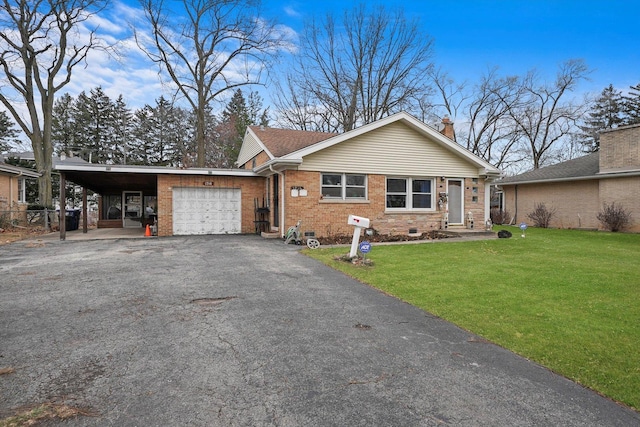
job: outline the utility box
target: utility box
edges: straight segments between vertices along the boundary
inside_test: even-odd
[[[366,218],[353,215],[349,215],[348,218],[348,225],[352,225],[358,227],[365,228],[369,228],[370,226],[370,222],[369,218]]]

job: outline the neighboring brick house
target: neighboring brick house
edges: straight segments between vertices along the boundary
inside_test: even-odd
[[[5,163],[0,160],[0,213],[10,211],[21,211],[26,210],[27,205],[26,196],[26,180],[40,178],[40,174],[32,170],[11,165]]]
[[[238,165],[266,178],[266,204],[269,208],[269,221],[272,229],[281,233],[301,219],[303,229],[318,236],[349,234],[353,229],[347,225],[348,214],[370,218],[374,229],[383,234],[398,234],[421,233],[446,226],[461,227],[468,226],[470,217],[481,228],[489,217],[489,184],[500,175],[500,171],[442,134],[453,135],[452,123],[445,119],[443,134],[406,113],[399,113],[342,134],[331,134],[267,128],[256,126],[249,127],[239,154]]]
[[[503,208],[512,215],[514,223],[531,222],[527,217],[537,204],[543,202],[548,208],[556,210],[549,226],[560,228],[589,228],[594,229],[602,227],[596,217],[605,204],[615,203],[623,206],[632,216],[632,223],[628,231],[640,232],[640,124],[604,131],[600,134],[600,151],[578,158],[504,179],[497,183],[503,195]]]

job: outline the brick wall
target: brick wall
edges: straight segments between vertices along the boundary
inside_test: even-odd
[[[550,226],[556,228],[598,228],[599,224],[596,217],[601,207],[599,200],[599,185],[597,180],[573,181],[572,182],[558,183],[521,184],[517,186],[517,207],[516,203],[516,193],[514,185],[504,186],[505,202],[505,208],[512,216],[516,215],[515,220],[516,224],[523,222],[531,225],[532,221],[527,216],[539,202],[545,203],[548,209],[556,208],[556,213],[551,221]]]
[[[158,175],[158,236],[171,236],[173,232],[173,187],[223,188],[241,189],[242,199],[242,233],[251,233],[255,232],[254,223],[255,218],[254,205],[254,200],[265,198],[265,180],[261,177],[223,177],[204,175]],[[212,184],[205,187],[204,181]]]
[[[368,175],[368,200],[361,202],[327,200],[321,199],[320,173],[304,171],[285,171],[285,194],[281,195],[285,198],[285,219],[284,230],[302,220],[302,231],[314,231],[316,236],[350,235],[354,227],[347,225],[348,214],[352,214],[369,218],[372,222],[372,228],[383,234],[407,234],[410,228],[416,228],[420,234],[435,229],[440,229],[443,211],[420,213],[385,213],[386,196],[385,191],[385,175]],[[482,227],[484,219],[484,181],[474,183],[470,178],[465,180],[465,216],[470,210],[473,214],[476,227]],[[291,197],[291,186],[302,187],[309,193],[306,197]],[[440,188],[440,180],[436,179],[436,192],[445,190]],[[477,187],[477,193],[472,193],[472,187]],[[474,202],[473,197],[477,197]]]
[[[12,180],[10,175],[0,174],[0,208],[9,208],[12,204],[13,201],[17,200],[17,185],[13,185],[13,191],[11,191],[11,185],[13,180]],[[13,194],[14,200],[9,200],[11,195]]]
[[[269,156],[263,151],[250,160],[243,165],[243,168],[251,170],[254,167],[253,162],[255,158],[255,167],[259,166],[265,163],[270,160]]]
[[[627,211],[631,213],[631,226],[623,231],[640,232],[640,176],[634,177],[601,179],[599,194],[601,203],[598,207],[599,211],[606,204],[616,203],[616,205],[620,205]]]
[[[612,169],[636,169],[640,168],[640,125],[633,125],[609,131],[602,132],[600,138],[600,172]]]

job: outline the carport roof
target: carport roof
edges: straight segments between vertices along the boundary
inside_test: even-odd
[[[243,169],[192,168],[182,168],[164,167],[96,164],[61,161],[57,161],[54,168],[65,175],[67,180],[101,194],[113,189],[125,191],[142,191],[146,193],[155,193],[157,189],[157,175],[200,175],[204,177],[209,176],[245,176],[250,177],[259,176],[251,170]]]

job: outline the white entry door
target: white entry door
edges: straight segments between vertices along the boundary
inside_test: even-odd
[[[241,189],[207,188],[173,188],[173,235],[182,235],[223,234],[236,234],[241,232]]]
[[[448,198],[449,220],[449,224],[463,224],[464,213],[463,198],[463,184],[462,180],[448,180]]]

